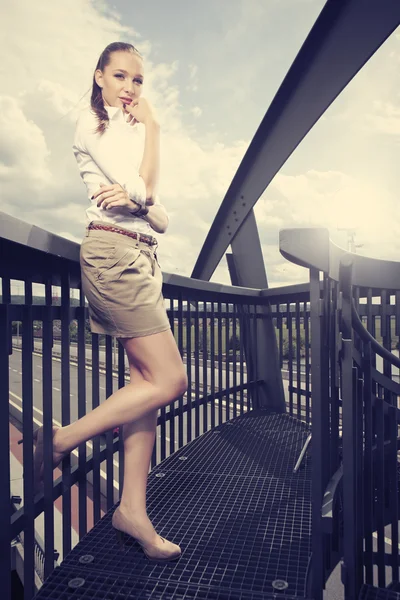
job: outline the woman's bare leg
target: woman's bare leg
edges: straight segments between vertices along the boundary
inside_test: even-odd
[[[158,415],[158,408],[151,411],[142,417],[132,422],[123,425],[124,463],[124,481],[120,504],[128,510],[143,514],[146,513],[146,489],[150,463],[155,440]]]
[[[124,448],[124,481],[119,510],[123,512],[130,526],[133,525],[132,535],[137,535],[148,542],[155,544],[159,543],[157,534],[147,514],[146,501],[146,493],[149,468],[156,435],[158,408],[149,412],[142,417],[132,422],[123,424],[122,433]],[[143,375],[135,365],[130,364],[130,375],[131,383],[138,384],[143,380]]]
[[[136,383],[132,382],[115,392],[105,401],[89,413],[73,423],[58,429],[54,437],[54,448],[55,458],[75,448],[80,444],[97,435],[125,423],[130,423],[139,419],[161,407],[167,405],[186,391],[187,385],[187,376],[171,329],[157,334],[141,337],[121,340],[127,352],[130,364],[135,364],[142,374],[144,379]]]

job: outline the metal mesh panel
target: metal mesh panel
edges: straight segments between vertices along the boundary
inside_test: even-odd
[[[60,568],[66,572],[64,586],[72,573],[85,572],[91,579],[98,598],[268,598],[278,591],[285,597],[303,597],[311,544],[311,479],[309,465],[295,475],[291,474],[295,461],[309,431],[306,426],[287,415],[269,413],[265,411],[254,411],[225,424],[193,441],[157,466],[149,475],[147,497],[148,513],[158,533],[181,545],[182,555],[178,561],[161,564],[148,561],[137,542],[127,536],[125,546],[119,548],[112,528],[111,519],[114,508],[110,510],[66,557]],[[99,590],[105,589],[107,579],[107,590],[129,588],[132,595],[136,585],[142,586],[141,596],[125,595],[116,591],[112,595],[99,596]],[[54,586],[53,579],[63,577],[59,570],[47,579],[37,598],[53,598],[47,590]]]

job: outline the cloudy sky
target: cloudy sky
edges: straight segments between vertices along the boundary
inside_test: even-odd
[[[168,233],[159,236],[162,270],[189,276],[216,212],[260,122],[325,1],[319,0],[153,0],[146,2],[119,0],[71,0],[67,2],[14,0],[3,7],[0,22],[1,73],[0,90],[0,210],[80,243],[85,227],[86,192],[72,152],[75,121],[79,109],[89,102],[91,81],[98,57],[106,45],[116,40],[134,43],[145,57],[145,85],[142,93],[154,103],[162,126],[162,162],[160,194],[171,218]],[[379,258],[398,259],[400,253],[399,162],[400,120],[400,32],[396,31],[337,99],[283,167],[259,201],[255,209],[270,287],[306,281],[306,271],[283,260],[278,249],[279,230],[286,227],[317,226],[329,227],[333,241],[346,248],[347,238],[341,227],[357,227],[358,253]],[[229,282],[224,258],[211,280]]]

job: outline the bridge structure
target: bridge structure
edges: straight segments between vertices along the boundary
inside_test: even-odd
[[[158,532],[179,544],[183,552],[178,561],[163,564],[149,561],[131,537],[121,550],[113,535],[111,521],[122,491],[124,458],[118,428],[81,445],[53,472],[49,461],[45,464],[43,493],[33,494],[33,431],[43,423],[45,453],[51,455],[52,424],[66,425],[95,407],[128,381],[125,354],[111,337],[87,333],[87,309],[80,279],[79,245],[5,214],[0,214],[0,378],[0,583],[4,599],[86,599],[260,599],[322,600],[326,583],[336,567],[340,568],[344,599],[400,599],[399,568],[399,423],[400,263],[363,257],[334,246],[326,229],[288,229],[280,231],[279,247],[284,258],[309,270],[308,284],[269,288],[253,206],[284,163],[324,112],[400,23],[400,3],[393,0],[328,0],[270,105],[223,200],[190,277],[164,273],[163,291],[173,332],[188,374],[188,392],[159,412],[156,438],[148,480],[147,511]],[[209,282],[224,254],[230,271],[231,285]],[[24,293],[16,303],[11,291],[13,282],[23,283]],[[33,294],[38,284],[44,290],[40,300]],[[60,341],[55,342],[55,321],[59,325]],[[61,289],[60,299],[53,294],[55,286]],[[22,431],[23,448],[16,443]]]

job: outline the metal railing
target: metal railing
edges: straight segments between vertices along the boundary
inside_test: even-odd
[[[160,411],[151,468],[201,434],[255,407],[274,407],[273,389],[266,394],[272,405],[262,404],[260,365],[268,357],[258,355],[259,324],[270,318],[274,325],[280,365],[286,381],[286,412],[312,426],[313,494],[317,499],[313,511],[313,556],[309,582],[313,597],[318,599],[330,573],[344,555],[346,582],[357,574],[349,562],[347,537],[352,528],[343,529],[346,496],[343,492],[345,412],[342,378],[342,303],[338,265],[345,252],[333,256],[329,240],[325,240],[318,265],[309,260],[310,284],[263,290],[248,289],[199,281],[165,273],[163,291],[172,330],[187,371],[189,385],[186,394]],[[123,483],[123,454],[117,431],[110,431],[85,443],[63,460],[61,475],[53,481],[53,473],[48,463],[44,473],[44,494],[33,497],[33,424],[45,424],[45,452],[51,453],[51,425],[68,424],[94,408],[129,380],[125,351],[110,338],[88,332],[87,309],[80,285],[79,246],[68,241],[51,238],[54,254],[37,235],[33,244],[0,235],[0,253],[8,252],[9,260],[0,262],[1,291],[0,316],[0,372],[3,384],[0,390],[0,440],[2,457],[9,453],[9,410],[19,423],[23,434],[24,504],[10,517],[9,460],[0,474],[0,504],[8,509],[0,511],[1,538],[0,571],[7,591],[10,562],[6,549],[24,531],[24,555],[23,573],[25,597],[31,599],[37,586],[36,516],[44,514],[43,576],[45,580],[53,570],[55,538],[54,518],[55,502],[62,497],[62,535],[58,549],[63,557],[72,549],[71,528],[74,518],[79,539],[117,502]],[[380,268],[378,279],[371,280],[371,265],[364,271],[360,262],[356,266],[353,285],[355,305],[365,328],[393,355],[399,343],[400,321],[400,293],[387,285]],[[376,351],[370,369],[376,378],[376,398],[392,398],[398,375],[396,359],[388,367],[387,357]],[[387,531],[374,529],[367,530],[377,536],[378,550],[373,549],[367,560],[382,565],[382,539],[387,539]],[[16,281],[24,286],[24,294],[11,294]],[[78,515],[73,514],[73,496],[77,494]],[[290,257],[306,267],[307,257]],[[397,515],[391,498],[391,524]],[[356,357],[360,358],[361,346],[354,343]],[[17,330],[20,344],[13,340],[13,327]],[[40,378],[34,377],[39,364],[42,368]],[[88,511],[87,498],[92,497],[92,509]],[[396,578],[393,553],[392,578]],[[359,373],[360,381],[368,370]],[[15,371],[22,375],[9,377]]]
[[[0,570],[5,599],[9,599],[10,543],[23,533],[24,554],[23,575],[25,599],[32,598],[37,588],[37,533],[34,520],[41,514],[44,520],[43,567],[42,575],[45,580],[54,568],[55,535],[54,516],[56,500],[62,498],[61,537],[57,547],[63,557],[72,549],[72,523],[75,518],[79,540],[88,532],[89,523],[95,523],[117,502],[123,483],[123,454],[118,435],[110,431],[83,444],[62,461],[62,474],[54,480],[51,465],[47,461],[44,472],[44,493],[33,496],[33,430],[39,424],[44,424],[44,453],[51,455],[52,424],[65,425],[81,417],[127,382],[126,364],[123,347],[118,345],[116,366],[112,337],[88,333],[87,308],[81,288],[77,244],[48,235],[37,236],[34,245],[18,239],[19,230],[0,236],[0,256],[8,255],[10,259],[0,261],[1,292],[0,315],[0,369],[2,377],[0,396],[1,449],[5,467],[0,473],[1,536],[0,541]],[[259,405],[258,390],[263,383],[258,374],[257,338],[259,322],[267,318],[262,310],[269,300],[260,296],[262,291],[215,284],[165,274],[163,291],[172,330],[187,371],[189,383],[186,394],[159,411],[156,440],[151,461],[153,467],[179,448],[210,429]],[[23,505],[10,516],[10,475],[8,414],[11,407],[13,416],[19,422],[23,437]],[[17,324],[21,347],[13,347],[13,325]],[[55,358],[53,328],[56,321],[60,339]],[[16,282],[25,289],[16,302],[12,290]],[[77,339],[74,345],[75,361],[71,361],[71,336]],[[47,245],[49,238],[56,247],[53,255]],[[88,514],[87,497],[92,497],[92,512]],[[77,493],[77,516],[73,505]]]
[[[398,382],[400,362],[398,354],[400,327],[400,263],[371,259],[347,253],[330,242],[327,230],[288,230],[281,232],[281,252],[288,259],[309,269],[310,287],[312,419],[313,511],[311,597],[320,600],[327,579],[340,560],[346,600],[356,600],[364,582],[384,588],[393,581],[399,581],[398,540],[398,435],[400,386]]]

